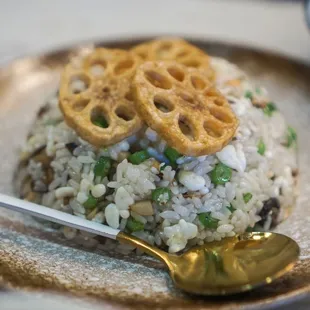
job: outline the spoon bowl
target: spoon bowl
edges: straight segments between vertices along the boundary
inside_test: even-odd
[[[296,242],[290,238],[280,234],[268,232],[259,232],[245,233],[232,238],[226,238],[219,242],[211,242],[199,247],[195,247],[180,255],[170,254],[150,245],[142,240],[110,227],[56,210],[8,196],[0,194],[0,206],[41,218],[78,229],[89,232],[132,245],[161,260],[167,265],[172,279],[177,287],[187,292],[202,295],[227,295],[246,291],[258,286],[270,283],[290,270],[298,258],[299,254],[299,248]]]
[[[171,277],[177,287],[189,293],[203,295],[227,295],[246,291],[259,286],[270,283],[290,270],[293,266],[299,255],[299,248],[296,242],[289,237],[279,234],[267,232],[253,232],[243,234],[239,236],[225,239],[219,242],[213,242],[197,247],[191,249],[180,255],[169,254],[152,247],[140,240],[122,233],[118,235],[117,239],[122,242],[130,243],[140,248],[165,262],[169,269]]]

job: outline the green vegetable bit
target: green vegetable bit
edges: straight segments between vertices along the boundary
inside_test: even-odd
[[[287,134],[287,144],[286,144],[289,149],[294,143],[296,143],[297,139],[297,134],[295,130],[291,127],[288,127]]]
[[[103,157],[100,157],[98,161],[97,161],[95,165],[94,170],[95,177],[105,177],[108,175],[112,165],[112,161],[111,158],[102,156]]]
[[[251,100],[253,99],[253,95],[251,91],[246,91],[245,93],[245,97]]]
[[[254,231],[254,227],[247,226],[249,227],[246,228],[246,232],[253,232]]]
[[[272,116],[273,112],[277,110],[277,108],[274,103],[270,102],[269,103],[268,102],[263,110],[265,114],[266,115],[270,117]]]
[[[263,142],[262,138],[261,138],[258,143],[257,147],[257,151],[260,155],[264,155],[265,151],[266,151],[266,147],[264,142]]]
[[[92,209],[96,207],[98,200],[94,197],[91,195],[90,194],[88,198],[83,204],[83,206],[88,209]]]
[[[255,90],[255,91],[257,94],[261,94],[261,92],[262,92],[260,87],[256,87]]]
[[[127,229],[132,232],[140,231],[144,229],[144,224],[138,221],[131,217],[129,218],[128,218],[126,226]]]
[[[198,215],[198,218],[201,223],[202,223],[205,228],[216,229],[218,225],[219,220],[217,219],[212,218],[211,213],[209,212],[205,213],[202,213]]]
[[[245,203],[247,203],[252,199],[253,195],[250,193],[247,193],[243,194],[243,199]]]
[[[161,172],[165,170],[164,169],[169,165],[166,164],[164,164],[160,166],[160,170]]]
[[[152,195],[151,196],[153,201],[159,204],[164,204],[170,201],[172,197],[172,193],[170,189],[168,188],[163,187],[159,187],[152,191]]]
[[[177,165],[177,163],[176,162],[179,157],[181,157],[181,155],[178,151],[173,148],[169,147],[167,147],[164,152],[164,154],[168,159],[169,160],[172,167],[176,167]]]
[[[94,125],[95,125],[102,128],[107,128],[109,125],[105,118],[102,116],[98,116],[97,118],[92,121]]]
[[[246,230],[246,232],[261,231],[262,231],[262,229],[259,225],[255,224],[254,227],[252,227],[248,226]]]
[[[143,151],[139,151],[132,154],[128,157],[129,162],[130,162],[135,165],[139,165],[140,164],[146,160],[150,158],[150,156],[146,150],[141,150]]]
[[[218,185],[222,185],[229,181],[230,181],[232,174],[232,169],[229,167],[219,162],[211,172],[210,175],[212,183]]]
[[[227,209],[232,213],[236,210],[231,204],[228,206],[227,205]]]

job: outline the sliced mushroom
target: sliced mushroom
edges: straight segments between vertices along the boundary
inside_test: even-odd
[[[131,211],[133,211],[142,216],[150,216],[154,214],[154,212],[152,204],[150,200],[143,200],[145,201],[140,201],[130,206]]]

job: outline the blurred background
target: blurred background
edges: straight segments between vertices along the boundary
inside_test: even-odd
[[[100,40],[110,40],[157,35],[178,35],[192,38],[226,42],[276,52],[302,62],[310,64],[310,35],[307,25],[305,15],[306,10],[305,1],[279,0],[120,0],[55,0],[51,1],[33,0],[0,0],[0,66],[5,64],[16,58],[68,46],[72,44]],[[89,309],[89,304],[79,301],[45,296],[44,294],[25,294],[2,292],[0,296],[0,310],[47,309]],[[292,305],[278,305],[274,309],[309,309],[309,299],[308,301],[296,302]],[[104,309],[113,309],[106,305]]]
[[[0,63],[25,54],[30,54],[83,41],[124,37],[129,38],[134,35],[173,34],[185,35],[193,37],[225,41],[267,49],[276,51],[304,61],[310,62],[310,38],[305,19],[303,0],[180,0],[61,0],[46,1],[35,0],[0,0]]]

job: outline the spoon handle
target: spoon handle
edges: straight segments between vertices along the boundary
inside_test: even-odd
[[[27,214],[60,224],[106,237],[112,239],[117,240],[122,243],[126,243],[137,247],[151,255],[167,263],[168,254],[158,249],[151,246],[145,242],[135,237],[126,234],[117,229],[114,229],[106,225],[81,218],[64,212],[49,208],[30,202],[9,196],[0,193],[0,207],[4,207],[11,210]]]
[[[129,244],[134,246],[140,249],[150,255],[164,262],[169,266],[170,266],[173,255],[167,253],[157,248],[152,246],[146,242],[140,239],[122,232],[120,232],[117,236],[116,240],[120,241],[118,242]]]
[[[116,238],[120,230],[111,228],[111,227],[95,222],[84,219],[64,212],[49,208],[23,200],[2,194],[0,194],[0,207],[4,207],[12,210],[27,214],[57,223],[63,225],[67,226],[92,233],[116,240]]]

